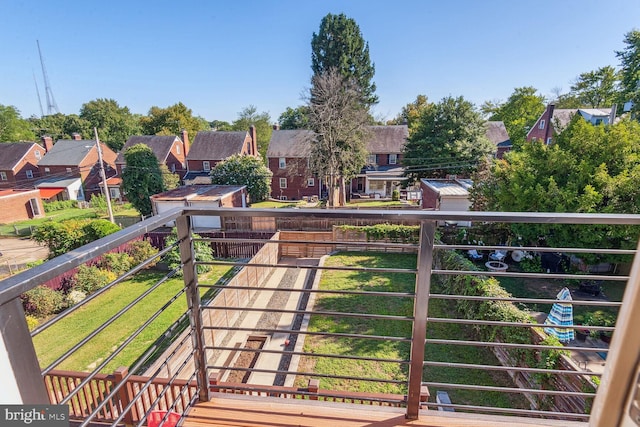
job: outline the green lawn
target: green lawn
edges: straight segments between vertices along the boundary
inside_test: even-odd
[[[119,284],[38,335],[33,340],[42,368],[46,367],[74,345],[143,293],[164,274],[156,271],[147,271],[139,274],[134,278]],[[122,343],[184,286],[183,278],[179,277],[168,280],[113,323],[61,363],[56,369],[83,371],[92,370]],[[186,298],[183,293],[154,321],[101,371],[110,373],[119,366],[130,367],[186,310]],[[227,266],[214,266],[213,270],[202,277],[209,283],[215,282],[231,269]],[[201,293],[206,293],[204,288]]]
[[[378,341],[306,336],[305,341],[305,352],[324,353],[396,359],[409,359],[410,345],[386,340]],[[385,291],[394,292],[413,292],[415,281],[414,274],[331,271],[324,271],[320,284],[320,289]],[[341,375],[407,380],[408,366],[394,363],[303,357],[300,370]],[[314,310],[319,310],[411,316],[413,312],[413,300],[409,298],[390,298],[357,295],[339,296],[327,294],[319,296]],[[411,337],[411,323],[403,321],[366,320],[351,318],[330,318],[312,315],[309,327],[309,331],[343,332],[403,337]],[[426,368],[424,372],[425,381],[483,385],[514,386],[507,374],[476,369]],[[374,267],[415,268],[416,256],[408,254],[342,253],[328,258],[326,266],[361,266]],[[426,360],[500,365],[491,352],[486,348],[431,345],[426,348]],[[459,404],[486,405],[503,407],[528,408],[528,404],[521,395],[492,392],[449,390],[452,401]],[[321,387],[342,390],[403,394],[407,392],[405,385],[321,378]],[[459,325],[436,323],[429,325],[427,329],[429,338],[473,339],[472,330]],[[433,317],[458,317],[446,300],[431,300],[429,315]],[[299,384],[305,384],[306,379],[299,378]]]
[[[365,201],[360,201],[347,203],[347,207],[371,208],[380,207],[384,207],[401,206],[406,204],[400,201],[381,200],[377,200],[373,200]]]
[[[21,235],[30,234],[24,229],[28,229],[31,226],[37,226],[49,221],[60,221],[72,219],[98,218],[95,209],[89,208],[86,209],[73,208],[69,209],[61,210],[47,213],[45,217],[28,220],[10,224],[6,224],[0,225],[0,235],[5,236],[16,236],[14,226],[21,230]]]
[[[300,201],[284,201],[272,200],[263,201],[261,202],[253,203],[249,206],[252,208],[291,208],[299,206],[307,203]]]

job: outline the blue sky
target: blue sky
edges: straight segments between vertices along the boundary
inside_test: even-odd
[[[624,33],[640,26],[640,2],[636,0],[545,0],[533,1],[511,0],[383,1],[368,0],[333,1],[275,0],[253,1],[164,1],[60,1],[0,0],[2,31],[0,39],[0,104],[17,106],[24,118],[40,114],[33,76],[34,71],[44,104],[44,88],[36,44],[39,39],[51,86],[61,113],[78,113],[82,104],[97,98],[112,98],[135,113],[146,114],[151,106],[166,107],[181,101],[204,119],[233,121],[244,107],[254,104],[260,112],[267,111],[274,122],[285,108],[302,104],[301,94],[310,87],[310,40],[326,13],[344,13],[358,22],[376,67],[375,81],[380,101],[374,112],[377,118],[390,119],[419,94],[425,94],[434,102],[448,95],[463,96],[478,105],[487,100],[505,100],[515,87],[532,85],[548,97],[556,86],[566,92],[578,74],[606,65],[619,65],[614,52],[623,48]]]

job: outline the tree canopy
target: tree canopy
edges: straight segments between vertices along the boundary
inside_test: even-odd
[[[129,111],[128,107],[120,107],[116,100],[110,99],[96,99],[82,105],[79,117],[90,123],[90,129],[94,127],[98,129],[100,135],[100,139],[113,150],[117,152],[122,148],[129,137],[138,133],[140,129],[136,117]]]
[[[362,105],[359,86],[354,79],[343,77],[335,68],[313,77],[309,101],[309,119],[310,129],[316,133],[316,140],[311,144],[310,159],[310,170],[326,180],[328,184],[329,196],[329,206],[342,205],[346,204],[346,193],[345,182],[355,176],[365,164],[367,152],[365,142],[369,117],[366,107]]]
[[[30,122],[21,118],[19,110],[12,106],[5,106],[0,104],[0,142],[34,141],[35,135],[31,128]]]
[[[480,114],[470,102],[461,97],[447,97],[431,107],[423,109],[404,148],[403,164],[405,168],[405,175],[410,183],[422,177],[443,177],[449,174],[468,174],[473,171],[480,160],[495,151],[495,147],[485,136],[486,131],[485,123]]]
[[[329,13],[322,19],[318,33],[313,33],[311,44],[312,50],[312,70],[315,76],[321,75],[332,69],[337,70],[340,75],[347,79],[353,79],[357,85],[361,103],[368,107],[377,103],[379,98],[375,95],[376,85],[372,80],[375,73],[375,67],[370,58],[368,43],[364,41],[361,31],[355,20],[343,14],[335,15]]]
[[[88,120],[81,118],[75,114],[66,115],[61,113],[56,114],[45,116],[39,118],[35,117],[28,119],[38,136],[49,135],[55,140],[60,139],[71,139],[74,133],[78,133],[85,139],[94,139],[93,126]]]
[[[146,144],[136,144],[125,150],[124,155],[126,163],[126,167],[122,173],[123,189],[127,198],[139,213],[146,216],[152,214],[152,205],[149,198],[151,195],[165,191],[162,173],[158,161],[153,152]]]
[[[287,107],[287,109],[279,116],[278,121],[280,128],[284,130],[297,129],[309,129],[309,110],[308,106],[304,105],[295,108]]]
[[[621,102],[633,101],[632,113],[637,117],[640,110],[640,30],[633,30],[626,34],[624,39],[625,47],[623,51],[616,51],[616,55],[621,63],[621,80],[620,84],[622,93],[621,98]]]
[[[256,130],[257,144],[259,153],[266,159],[266,154],[271,137],[272,129],[271,118],[268,112],[258,113],[256,106],[250,105],[238,113],[238,117],[232,124],[232,130],[239,131],[248,131],[251,125],[254,125]]]
[[[426,109],[431,107],[434,105],[429,102],[427,96],[421,94],[416,96],[416,100],[405,105],[397,116],[392,120],[386,124],[397,125],[407,124],[410,134],[420,121],[420,117]]]
[[[539,117],[545,110],[545,99],[543,95],[538,95],[536,88],[530,87],[516,87],[506,102],[495,104],[485,103],[481,108],[483,113],[489,115],[489,120],[496,121],[503,121],[512,142],[516,146],[521,146],[526,140],[526,136],[529,130],[535,123]]]
[[[260,157],[240,155],[236,154],[218,163],[211,171],[212,184],[227,185],[246,185],[251,204],[268,199],[271,185],[272,172],[268,169],[263,161]]]
[[[187,130],[189,135],[194,136],[198,131],[210,129],[209,123],[202,118],[193,116],[192,110],[186,107],[182,102],[163,108],[155,106],[150,108],[148,115],[140,118],[140,124],[144,135],[180,135],[183,129]]]
[[[581,73],[571,87],[571,94],[580,102],[581,106],[587,106],[591,108],[610,107],[616,102],[619,97],[618,86],[618,74],[612,66],[606,66],[590,72]]]

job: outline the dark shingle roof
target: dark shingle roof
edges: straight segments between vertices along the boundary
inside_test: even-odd
[[[504,123],[501,121],[486,121],[486,136],[494,145],[503,147],[504,146],[510,146],[512,145]]]
[[[38,166],[56,166],[60,165],[65,166],[78,166],[92,149],[95,145],[95,140],[58,140],[50,151],[45,154],[43,158],[39,161]]]
[[[393,125],[391,126],[369,126],[368,129],[370,133],[367,138],[366,143],[366,148],[368,152],[374,154],[397,153],[401,153],[408,137],[408,125]]]
[[[153,135],[147,135],[143,136],[131,136],[120,151],[116,159],[116,163],[125,163],[124,153],[128,147],[139,144],[144,144],[151,148],[154,154],[160,163],[164,163],[169,154],[174,141],[177,139],[181,141],[180,138],[174,135],[167,136]]]
[[[28,152],[35,143],[31,142],[16,142],[14,143],[0,143],[0,170],[12,170],[16,165]],[[42,153],[44,153],[44,149],[40,148]]]
[[[269,146],[267,152],[267,157],[272,158],[280,157],[289,158],[302,158],[309,157],[311,143],[315,138],[314,132],[310,130],[296,129],[298,130],[274,130],[272,133]]]
[[[249,135],[247,131],[199,131],[196,135],[187,155],[187,160],[210,160],[217,161],[225,159],[233,155],[242,153],[245,140]]]

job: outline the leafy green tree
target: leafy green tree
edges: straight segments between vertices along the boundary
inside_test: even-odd
[[[212,130],[223,131],[233,131],[232,126],[229,122],[217,120],[212,120],[214,121],[209,122],[209,125]]]
[[[31,128],[30,122],[21,118],[19,110],[12,106],[0,105],[0,142],[34,141],[35,135]]]
[[[193,243],[195,256],[196,261],[208,262],[214,260],[213,251],[209,242],[203,241],[194,241]],[[166,262],[170,269],[178,269],[176,274],[183,275],[183,269],[178,267],[182,264],[178,245],[173,250],[166,254],[162,261]],[[178,240],[177,235],[177,231],[174,227],[171,234],[165,238],[165,246],[169,246],[175,244]],[[206,265],[198,264],[196,268],[198,274],[206,273],[211,270],[211,265]],[[191,236],[195,239],[201,238],[201,236],[195,233]]]
[[[144,116],[139,119],[143,134],[150,135],[179,135],[183,129],[187,130],[189,135],[195,135],[198,131],[210,129],[209,123],[202,118],[193,116],[192,110],[186,107],[183,103],[180,102],[171,106],[164,108],[153,106],[149,111],[148,116]]]
[[[308,114],[309,116],[308,106],[304,105],[295,108],[287,107],[287,109],[279,116],[278,121],[280,128],[284,130],[291,129],[309,129],[309,121]]]
[[[443,177],[448,174],[468,174],[475,169],[480,160],[489,155],[496,149],[493,145],[485,136],[485,122],[473,104],[461,97],[456,98],[446,97],[432,107],[424,109],[404,149],[403,164],[405,168],[405,175],[410,183],[422,177]]]
[[[269,196],[272,174],[260,157],[250,156],[246,156],[237,154],[230,157],[217,164],[211,171],[212,184],[225,185],[246,185],[249,198],[251,203],[259,202],[267,199]]]
[[[584,106],[588,106],[592,108],[609,107],[615,103],[619,97],[618,87],[618,74],[612,66],[606,66],[590,72],[581,73],[571,87],[571,92],[579,101]]]
[[[309,117],[310,129],[315,132],[317,138],[312,142],[309,160],[310,170],[325,180],[328,184],[329,206],[342,206],[346,204],[346,182],[360,172],[366,161],[367,152],[365,145],[369,115],[366,107],[361,102],[360,88],[354,79],[344,77],[334,68],[324,73],[313,77],[309,100]]]
[[[418,95],[415,101],[404,106],[396,118],[388,122],[387,124],[395,125],[408,124],[410,134],[420,121],[421,116],[425,110],[433,106],[433,104],[428,102],[428,99],[426,95]]]
[[[270,139],[271,139],[272,127],[270,115],[266,112],[258,113],[257,109],[254,105],[250,105],[242,110],[238,115],[238,118],[232,124],[232,130],[237,131],[248,131],[251,125],[254,125],[256,130],[257,144],[259,153],[266,159],[266,153]]]
[[[53,258],[120,230],[120,227],[107,220],[99,219],[94,220],[90,219],[84,220],[70,220],[59,222],[48,222],[36,227],[32,235],[32,239],[42,244],[46,244],[49,250],[49,258]]]
[[[640,214],[640,165],[637,161],[640,151],[640,124],[634,121],[624,120],[612,126],[594,126],[579,118],[574,118],[567,128],[558,135],[554,144],[547,145],[540,141],[526,144],[518,151],[511,152],[501,161],[495,163],[489,176],[473,189],[487,199],[486,209],[500,211],[535,212],[620,213]],[[525,226],[513,226],[514,233],[524,238],[524,244],[537,243],[538,236],[545,236],[546,243],[550,246],[635,248],[639,229],[635,227],[592,226],[582,225],[560,227],[530,224]]]
[[[512,142],[516,146],[521,146],[526,140],[526,135],[531,128],[545,109],[545,99],[542,95],[538,95],[536,89],[532,87],[517,87],[505,103],[489,106],[485,104],[482,108],[482,112],[490,116],[489,120],[496,121],[503,121]]]
[[[77,115],[73,114],[66,115],[61,113],[56,114],[45,116],[39,118],[35,117],[28,119],[32,127],[38,136],[49,135],[55,140],[60,139],[71,139],[74,133],[78,133],[85,139],[94,139],[93,128],[90,122],[81,118]]]
[[[623,51],[616,51],[616,55],[621,63],[621,68],[620,72],[621,76],[621,102],[633,101],[632,113],[637,117],[640,110],[640,30],[633,30],[626,34],[624,39],[625,47]]]
[[[82,105],[80,112],[80,118],[89,122],[91,126],[98,129],[100,140],[110,147],[114,151],[119,151],[130,136],[139,133],[139,127],[136,118],[131,113],[127,107],[120,107],[116,100],[110,99],[96,99]],[[94,137],[90,131],[90,139]],[[89,136],[85,132],[84,137]]]
[[[332,69],[337,70],[345,79],[352,79],[356,82],[360,96],[360,102],[368,108],[378,102],[378,98],[375,94],[376,86],[372,80],[375,73],[375,67],[370,58],[368,42],[364,41],[361,31],[355,20],[343,14],[335,15],[329,13],[322,19],[318,33],[313,33],[311,44],[312,52],[312,62],[311,67],[315,77],[321,75]]]
[[[162,173],[158,161],[153,152],[146,144],[137,144],[128,148],[124,153],[126,167],[122,173],[123,189],[127,198],[139,213],[146,216],[152,214],[152,205],[149,197],[154,194],[165,191]]]
[[[167,164],[160,164],[160,170],[162,174],[162,178],[165,191],[174,189],[178,187],[180,183],[180,177],[177,173],[172,173],[166,165]]]

